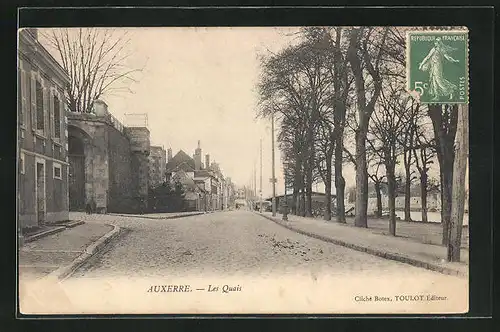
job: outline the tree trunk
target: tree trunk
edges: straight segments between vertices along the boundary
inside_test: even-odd
[[[306,209],[305,211],[306,202],[305,187],[303,187],[301,191],[300,199],[302,200],[300,201],[301,211],[300,216],[305,217],[306,215]]]
[[[410,169],[409,165],[405,165],[405,174],[406,178],[405,185],[405,194],[404,192],[405,198],[405,205],[404,209],[405,221],[411,221],[411,213],[410,215],[411,207],[411,196],[410,198],[411,192],[410,194],[411,188],[411,176]],[[405,158],[406,160],[406,155]]]
[[[366,155],[366,141],[368,121],[365,116],[360,115],[360,126],[359,131],[356,132],[356,191],[355,214],[355,226],[360,227],[367,227],[367,218],[368,196],[368,177]]]
[[[428,222],[428,217],[427,198],[427,194],[428,196],[427,189],[427,174],[426,174],[422,172],[420,175],[421,196],[421,209],[422,221],[424,222]]]
[[[332,201],[331,192],[331,183],[329,184],[325,184],[325,202],[324,220],[330,221],[331,219],[331,205]]]
[[[442,209],[441,214],[443,230],[442,244],[446,246],[449,242],[449,230],[451,215],[452,193],[452,187],[453,173],[452,168],[450,171],[446,171],[446,169],[449,168],[446,162],[445,172],[442,173],[443,182],[442,193],[442,201],[441,205]]]
[[[451,213],[450,234],[447,257],[449,262],[460,262],[460,257],[461,239],[462,235],[463,219],[465,203],[465,182],[468,154],[468,109],[467,105],[459,105],[459,117],[457,127],[456,151],[454,165],[452,192],[452,204]]]
[[[386,171],[388,183],[388,196],[389,218],[389,231],[391,235],[396,236],[396,226],[395,203],[395,196],[396,186],[395,171],[393,165],[386,163]]]
[[[377,181],[378,182],[374,182],[375,190],[376,194],[377,206],[376,216],[377,218],[381,218],[382,216],[382,204],[381,187],[381,183]]]
[[[312,217],[312,188],[313,176],[314,154],[313,156],[311,151],[309,156],[307,164],[306,181],[306,192],[305,211],[305,215],[308,217]]]
[[[434,135],[436,142],[437,155],[440,168],[441,200],[441,221],[443,229],[442,244],[446,246],[449,242],[449,229],[451,209],[451,191],[453,174],[454,152],[454,143],[456,131],[457,119],[457,105],[452,106],[430,105],[428,109],[428,114],[432,120]],[[444,113],[442,108],[445,107]]]
[[[298,214],[297,209],[298,193],[298,189],[296,184],[294,184],[292,198],[292,204],[291,208],[292,214],[296,215]]]
[[[332,182],[332,156],[330,155],[326,157],[327,164],[326,168],[325,185],[325,205],[324,220],[330,221],[331,219],[331,215],[332,209],[331,211],[332,200],[331,196]]]
[[[336,210],[337,222],[344,223],[346,222],[345,213],[345,180],[342,173],[343,161],[343,139],[338,139],[337,137],[335,148],[335,159],[334,163],[336,195]],[[339,132],[338,130],[337,135],[341,136],[344,134]]]

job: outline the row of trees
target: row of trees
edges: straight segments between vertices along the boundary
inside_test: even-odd
[[[277,53],[270,53],[261,57],[260,98],[258,116],[266,118],[273,114],[279,121],[278,143],[282,153],[286,179],[293,191],[292,213],[304,216],[312,216],[311,198],[313,183],[322,182],[325,186],[325,219],[330,221],[334,213],[338,222],[345,223],[345,180],[343,176],[343,165],[349,161],[356,169],[355,226],[367,228],[368,184],[370,178],[380,199],[381,185],[387,185],[389,213],[389,230],[392,235],[396,234],[395,200],[400,187],[397,183],[403,181],[402,193],[405,197],[405,219],[410,221],[410,192],[413,181],[418,180],[421,189],[422,219],[427,222],[427,193],[436,186],[429,178],[429,169],[435,159],[439,162],[443,244],[449,243],[455,133],[457,129],[457,105],[421,105],[408,93],[406,87],[405,38],[406,28],[378,27],[313,27],[301,29],[292,43]],[[331,212],[332,182],[335,186],[336,210]],[[402,166],[403,174],[399,178],[396,170]]]

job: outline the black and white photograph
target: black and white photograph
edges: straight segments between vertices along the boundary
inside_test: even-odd
[[[457,314],[469,311],[469,95],[468,28],[460,26],[280,26],[272,27],[42,27],[18,29],[17,222],[19,311],[24,315],[107,314]]]

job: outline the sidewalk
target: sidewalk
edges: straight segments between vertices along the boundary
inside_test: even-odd
[[[114,231],[114,226],[96,223],[84,223],[53,234],[51,234],[24,244],[19,250],[19,258],[18,262],[19,270],[19,281],[23,280],[36,279],[44,277],[73,265],[77,259],[88,253],[90,246],[99,242],[108,234]]]
[[[277,214],[274,218],[271,212],[266,212],[261,215],[293,231],[339,245],[345,246],[355,250],[362,251],[371,254],[439,272],[446,274],[467,277],[468,273],[469,254],[467,249],[461,249],[461,257],[462,261],[458,263],[451,263],[445,261],[447,250],[445,246],[422,243],[405,237],[393,236],[381,234],[380,230],[367,228],[358,228],[348,224],[340,224],[335,221],[327,221],[319,219],[301,217],[293,215],[288,215],[288,222],[282,220],[281,214]]]
[[[408,238],[410,240],[416,241],[421,243],[428,244],[441,245],[442,241],[442,231],[443,231],[441,223],[427,222],[429,223],[417,222],[409,222],[402,220],[398,220],[396,226],[396,233],[398,237]],[[389,235],[388,224],[388,218],[381,219],[369,218],[368,221],[368,227],[374,232],[385,235]],[[461,247],[465,249],[469,247],[469,231],[468,227],[463,227],[462,232],[462,242]],[[346,220],[347,224],[354,226],[354,217],[347,217]],[[332,217],[332,222],[336,222],[334,217]]]
[[[112,213],[108,213],[108,215],[122,216],[129,217],[139,218],[156,219],[172,219],[192,216],[205,214],[205,212],[196,211],[192,212],[188,212],[166,213],[158,213],[136,214],[130,214]]]

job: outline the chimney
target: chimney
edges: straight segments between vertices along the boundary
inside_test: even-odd
[[[205,163],[206,169],[209,169],[210,167],[210,156],[211,155],[207,154],[205,156]]]
[[[194,157],[195,165],[195,170],[200,170],[201,168],[201,155],[202,153],[200,145],[200,141],[198,141],[198,146],[196,150],[195,151]]]
[[[167,151],[168,159],[167,161],[170,162],[172,159],[172,149],[170,148],[169,147]]]

